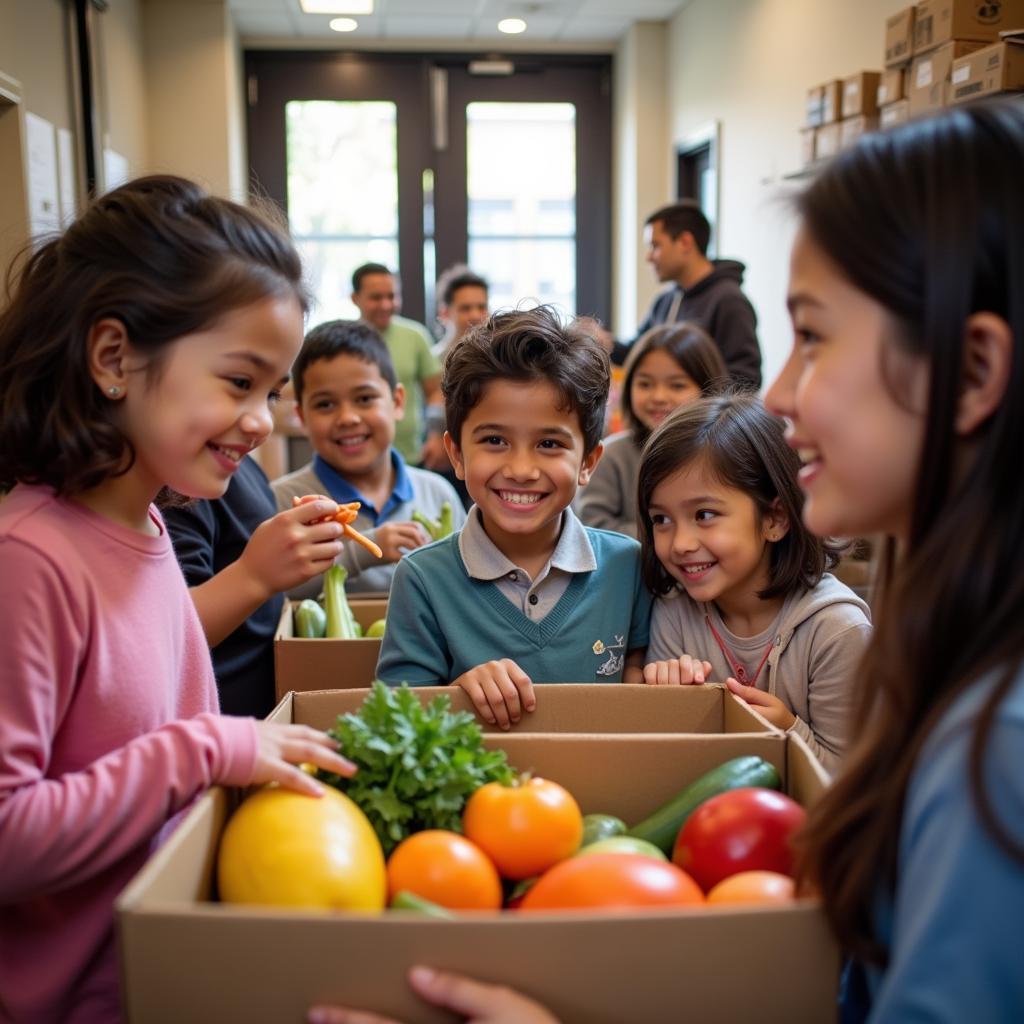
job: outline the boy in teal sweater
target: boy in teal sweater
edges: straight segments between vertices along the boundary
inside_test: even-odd
[[[486,720],[506,728],[535,706],[534,683],[577,682],[642,682],[642,658],[648,639],[650,600],[641,578],[638,542],[621,534],[584,527],[569,508],[578,488],[587,482],[602,453],[601,436],[609,385],[609,362],[601,345],[575,325],[563,326],[552,310],[500,312],[469,333],[446,357],[442,385],[448,429],[444,446],[475,504],[460,532],[410,554],[396,568],[377,675],[389,684],[461,685]]]

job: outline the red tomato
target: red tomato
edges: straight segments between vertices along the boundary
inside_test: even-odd
[[[639,854],[608,853],[568,859],[552,867],[527,892],[520,905],[520,911],[588,909],[627,909],[651,907],[678,907],[703,903],[703,894],[695,882],[683,871],[667,862]]]
[[[463,829],[466,836],[480,847],[493,861],[504,878],[516,881],[540,874],[558,862],[572,856],[580,846],[583,828],[581,812],[574,798],[561,785],[539,778],[530,778],[512,787],[493,782],[482,786],[468,799],[463,816]]]
[[[794,901],[794,880],[789,876],[769,871],[746,871],[731,876],[721,881],[707,893],[707,904],[770,904],[775,905],[788,904]]]
[[[387,862],[389,901],[399,891],[405,890],[439,905],[453,909],[499,909],[502,899],[501,882],[494,865],[480,848],[463,836],[444,830],[426,830],[409,836],[396,847]]]
[[[698,806],[681,828],[673,852],[673,863],[689,873],[706,892],[723,879],[743,871],[762,870],[791,875],[793,868],[792,836],[803,825],[806,815],[802,807],[790,798],[775,791],[749,786],[720,794]]]

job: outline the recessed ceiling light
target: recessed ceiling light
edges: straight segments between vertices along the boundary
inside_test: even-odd
[[[299,0],[301,10],[306,13],[317,14],[362,15],[373,14],[374,0]]]
[[[507,34],[519,34],[525,31],[527,27],[526,23],[523,19],[517,18],[507,18],[499,21],[497,27],[500,32]]]
[[[333,18],[329,23],[329,28],[337,32],[350,32],[355,31],[358,27],[358,23],[355,19],[346,17]]]

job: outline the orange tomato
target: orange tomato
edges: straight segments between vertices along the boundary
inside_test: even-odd
[[[609,853],[569,859],[554,866],[529,889],[522,901],[519,911],[590,909],[628,909],[650,907],[677,907],[703,904],[704,898],[701,889],[686,873],[672,864],[639,854]]]
[[[790,877],[777,872],[754,870],[739,873],[722,880],[707,893],[707,903],[712,904],[767,904],[776,905],[792,903],[795,899],[794,880]]]
[[[578,804],[568,791],[556,783],[538,778],[529,778],[509,787],[496,782],[485,784],[470,797],[463,814],[464,834],[488,854],[503,877],[512,880],[522,880],[542,873],[554,864],[571,856],[579,849],[584,824]]]
[[[501,881],[494,865],[477,845],[456,833],[443,830],[426,830],[409,836],[396,847],[387,863],[388,897],[390,901],[398,891],[406,890],[422,898],[451,909],[499,909],[502,902]]]

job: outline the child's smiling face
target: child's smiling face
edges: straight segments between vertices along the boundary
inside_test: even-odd
[[[660,349],[653,349],[642,357],[633,374],[630,389],[630,406],[637,419],[649,430],[655,430],[675,408],[701,397],[701,390],[695,382],[667,351]]]
[[[497,380],[487,385],[479,400],[464,420],[458,444],[446,433],[445,442],[459,478],[464,479],[470,495],[479,508],[489,536],[500,549],[503,537],[543,533],[547,527],[559,528],[561,512],[572,502],[578,487],[586,483],[601,454],[601,446],[585,455],[583,435],[577,413],[569,410],[557,388],[546,380],[520,382]]]

